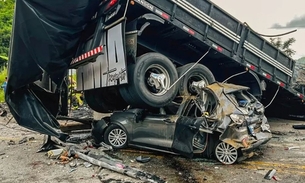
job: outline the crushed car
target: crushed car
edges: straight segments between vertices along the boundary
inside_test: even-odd
[[[192,86],[198,91],[198,96],[184,96],[180,102],[173,102],[169,105],[158,109],[145,109],[131,108],[124,111],[115,112],[109,117],[103,118],[92,131],[96,141],[103,141],[116,149],[126,148],[127,146],[182,155],[190,158],[196,155],[209,158],[215,158],[223,164],[232,164],[236,162],[252,156],[254,149],[270,140],[272,136],[267,119],[264,114],[264,106],[252,95],[248,91],[248,87],[225,83],[220,83],[216,82],[210,85],[206,86],[203,80],[198,82],[193,82]]]

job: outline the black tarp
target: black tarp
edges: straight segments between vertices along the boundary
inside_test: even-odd
[[[76,50],[80,35],[86,24],[97,11],[99,0],[54,0],[50,1],[46,0],[16,0],[15,11],[9,57],[8,84],[6,92],[6,101],[14,117],[20,125],[45,134],[62,137],[60,133],[55,130],[60,126],[54,116],[55,116],[54,108],[58,106],[58,101],[54,101],[55,97],[43,97],[39,98],[36,96],[43,96],[44,90],[37,89],[32,83],[40,79],[43,72],[47,73],[56,84],[60,86]],[[45,92],[46,96],[51,95]],[[36,94],[39,90],[39,95]]]

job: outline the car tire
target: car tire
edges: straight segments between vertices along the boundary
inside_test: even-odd
[[[113,124],[111,124],[105,131],[104,135],[104,139],[105,143],[111,146],[115,149],[119,149],[126,148],[128,145],[128,135],[126,131],[117,125]]]
[[[138,58],[136,64],[128,66],[128,77],[129,83],[125,89],[120,90],[121,94],[123,94],[123,98],[130,101],[133,107],[161,107],[165,106],[171,102],[176,97],[178,90],[178,86],[174,85],[169,91],[165,91],[178,79],[178,74],[175,67],[171,61],[166,57],[158,53],[146,53]],[[158,86],[158,83],[153,81],[152,73],[156,76],[160,76],[164,77],[164,87]]]
[[[230,165],[235,163],[238,159],[240,155],[239,150],[239,149],[234,148],[234,147],[227,143],[221,141],[216,145],[215,150],[215,156],[218,161],[226,165]]]
[[[194,63],[190,63],[183,66],[177,68],[177,70],[179,77],[180,78],[184,73],[188,71],[188,73],[187,73],[183,76],[179,82],[178,96],[182,96],[195,95],[197,94],[195,90],[191,86],[192,82],[197,81],[205,80],[205,81],[207,85],[212,83],[215,82],[215,78],[211,71],[205,66],[201,64],[196,64],[189,72],[188,70],[194,65]]]
[[[110,87],[106,88],[101,88],[90,90],[86,90],[84,93],[85,98],[86,102],[90,108],[97,112],[104,113],[108,113],[112,112],[116,110],[122,110],[126,108],[128,104],[125,101],[120,94],[117,88],[115,87]]]

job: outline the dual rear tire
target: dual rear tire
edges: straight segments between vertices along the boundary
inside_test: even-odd
[[[148,53],[143,55],[138,58],[136,63],[128,66],[128,78],[129,84],[121,87],[120,92],[123,97],[127,103],[134,107],[138,107],[143,108],[152,107],[156,108],[165,106],[171,102],[176,96],[178,91],[178,86],[173,84],[178,78],[178,74],[176,69],[172,62],[166,57],[160,54],[156,53]]]
[[[128,105],[139,108],[160,108],[169,104],[178,96],[195,95],[196,91],[192,87],[192,82],[204,80],[208,85],[216,80],[208,68],[201,64],[194,65],[194,63],[190,63],[180,67],[176,68],[174,64],[169,59],[163,55],[158,53],[147,53],[137,58],[136,63],[128,65],[128,84],[117,87],[103,88],[85,91],[85,99],[89,106],[94,110],[102,113],[125,109]],[[183,75],[179,82],[174,85],[173,84]]]

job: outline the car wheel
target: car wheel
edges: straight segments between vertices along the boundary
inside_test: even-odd
[[[131,101],[133,107],[162,107],[170,103],[175,98],[178,91],[177,85],[175,85],[170,89],[169,89],[172,85],[178,78],[178,75],[175,67],[171,61],[166,57],[158,53],[146,53],[138,58],[136,64],[129,66],[128,71],[128,75],[129,83],[126,87],[120,91],[126,101]]]
[[[127,104],[121,96],[117,88],[113,87],[108,87],[110,88],[100,88],[91,90],[87,90],[84,92],[85,100],[89,107],[95,111],[97,112],[106,113],[112,112],[116,110],[122,110],[126,108],[128,104]]]
[[[127,147],[128,143],[128,137],[127,132],[117,125],[111,124],[106,130],[104,136],[104,140],[107,144],[112,146],[115,149],[119,149]]]
[[[222,162],[221,163],[229,165],[235,163],[237,161],[238,157],[238,149],[235,148],[229,144],[224,142],[219,142],[215,149],[215,155],[218,161]]]
[[[214,76],[210,70],[205,66],[201,64],[197,64],[189,71],[188,71],[194,64],[195,63],[190,63],[183,66],[177,68],[179,78],[184,74],[185,74],[181,79],[179,83],[179,91],[178,95],[180,96],[191,95],[195,95],[197,94],[196,90],[192,87],[192,83],[195,82],[199,81],[204,80],[206,84],[207,85],[211,83],[215,82],[215,80]],[[187,72],[186,74],[184,73],[186,72]]]

